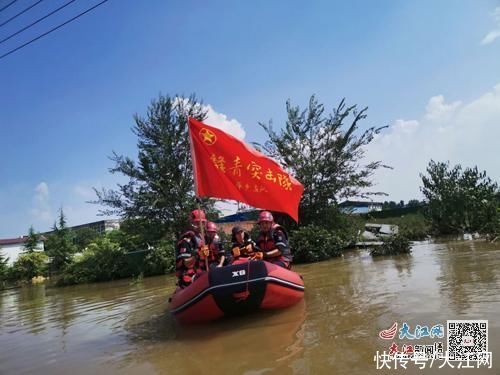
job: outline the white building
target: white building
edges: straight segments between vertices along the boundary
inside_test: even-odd
[[[381,211],[383,206],[383,202],[363,201],[353,201],[347,200],[339,204],[339,206],[343,212],[347,213],[356,214],[364,214],[373,211]]]
[[[24,236],[25,237],[21,237],[10,239],[0,239],[0,252],[4,259],[8,257],[8,265],[12,266],[13,263],[18,259],[19,255],[25,252],[24,244],[28,237]],[[44,243],[42,238],[37,244],[35,251],[44,251]]]

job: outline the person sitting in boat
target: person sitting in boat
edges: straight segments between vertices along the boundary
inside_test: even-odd
[[[288,269],[291,269],[291,263],[293,258],[288,243],[288,238],[286,230],[278,224],[274,223],[274,219],[272,215],[269,211],[262,211],[259,215],[258,224],[260,228],[260,233],[257,241],[257,245],[263,253],[264,260]]]
[[[232,228],[232,262],[247,258],[252,259],[263,259],[263,253],[257,250],[256,244],[250,237],[249,233],[245,231],[240,226],[236,226]]]
[[[206,271],[206,264],[208,263],[209,268],[221,267],[224,263],[225,259],[225,251],[221,240],[217,232],[217,228],[215,223],[208,221],[206,225],[205,239],[205,243],[208,248],[208,256],[203,247],[199,251],[198,255],[199,263],[199,270]],[[205,258],[207,258],[208,262],[205,262]]]
[[[195,210],[191,212],[190,221],[191,227],[183,233],[182,233],[177,242],[176,251],[176,275],[178,279],[178,285],[182,288],[191,284],[196,274],[199,273],[199,252],[208,253],[208,247],[205,246],[200,231],[200,223],[203,227],[207,223],[205,213],[201,210]]]

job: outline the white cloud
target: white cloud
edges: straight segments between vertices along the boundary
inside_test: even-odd
[[[392,200],[421,198],[419,188],[421,184],[420,173],[424,172],[430,160],[449,161],[453,164],[461,163],[464,167],[477,165],[479,169],[486,170],[488,175],[493,179],[500,182],[500,165],[498,161],[498,152],[500,133],[500,83],[490,91],[467,103],[456,102],[447,103],[442,95],[431,97],[420,120],[395,120],[388,130],[377,136],[367,150],[368,160],[381,160],[395,169],[391,170],[379,170],[373,180],[377,183],[376,190],[387,192]]]
[[[224,131],[230,134],[239,139],[244,140],[246,133],[241,123],[235,119],[229,119],[225,114],[215,111],[211,105],[204,105],[205,110],[207,110],[207,117],[204,121],[206,124],[211,125]],[[223,216],[233,214],[237,211],[237,203],[233,201],[227,200],[225,201],[220,201],[216,203],[216,207],[221,211]]]
[[[210,104],[202,105],[202,107],[207,113],[207,117],[204,121],[206,124],[211,125],[224,131],[234,136],[234,137],[244,140],[246,133],[241,123],[235,119],[229,119],[227,115],[223,113],[216,111]],[[181,98],[177,97],[174,102],[178,104]],[[188,101],[185,97],[183,100],[185,105]]]
[[[245,130],[243,128],[242,124],[235,119],[229,119],[225,114],[215,111],[211,105],[204,106],[207,111],[207,117],[205,121],[208,125],[212,125],[240,139],[244,139],[246,134]]]
[[[37,221],[37,224],[46,224],[52,221],[52,215],[49,200],[49,188],[47,182],[40,182],[35,189],[35,193],[33,197],[33,207],[31,211],[32,218]]]
[[[404,133],[413,133],[418,128],[419,124],[419,122],[415,120],[406,121],[404,120],[398,119],[398,121],[397,119],[392,127],[397,131],[400,131]]]
[[[455,112],[460,107],[462,103],[458,101],[448,104],[444,103],[444,98],[441,94],[437,96],[431,97],[426,107],[426,111],[425,118],[433,122],[437,122],[444,123],[448,122]]]
[[[49,190],[48,186],[46,182],[42,182],[38,184],[35,189],[37,199],[44,201],[48,199],[49,197]]]
[[[493,30],[488,33],[481,41],[481,45],[486,45],[491,43],[500,37],[500,7],[497,7],[492,14],[492,15],[496,22],[497,23],[497,27]]]
[[[482,45],[490,44],[498,38],[500,37],[500,29],[496,30],[494,30],[490,32],[482,39],[481,44]]]

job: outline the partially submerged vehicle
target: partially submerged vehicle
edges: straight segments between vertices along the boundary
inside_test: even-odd
[[[398,234],[399,228],[397,225],[385,224],[366,223],[365,227],[363,232],[359,234],[358,238],[360,239],[356,242],[356,246],[379,246],[383,244],[383,240]]]

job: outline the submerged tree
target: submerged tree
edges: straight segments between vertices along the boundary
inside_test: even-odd
[[[477,167],[462,169],[460,164],[450,167],[449,162],[436,162],[431,160],[427,168],[427,175],[421,175],[423,185],[421,189],[428,203],[426,213],[431,220],[435,230],[442,234],[456,233],[476,231],[494,233],[497,228],[498,216],[497,208],[499,204],[498,184],[490,179],[484,171],[480,172]]]
[[[368,145],[384,127],[371,127],[358,134],[359,122],[366,118],[367,107],[359,111],[356,105],[348,107],[343,99],[331,114],[326,114],[324,106],[312,95],[307,109],[301,110],[298,106],[294,107],[289,100],[286,105],[288,119],[283,129],[278,133],[272,128],[272,122],[260,124],[269,136],[269,140],[262,145],[257,143],[268,155],[278,160],[303,184],[305,188],[300,208],[301,222],[305,224],[316,222],[324,223],[324,213],[341,199],[356,197],[367,197],[384,193],[367,191],[373,185],[371,178],[374,172],[381,167],[388,167],[377,161],[362,164],[365,153],[364,146]]]
[[[157,233],[157,240],[170,233],[178,231],[187,219],[189,211],[195,207],[193,175],[187,121],[188,116],[201,121],[206,117],[206,111],[194,96],[187,98],[172,97],[160,95],[157,99],[152,101],[145,117],[134,115],[135,125],[132,130],[138,139],[137,143],[138,153],[137,160],[114,153],[111,159],[116,165],[109,172],[125,175],[129,181],[124,184],[118,184],[117,190],[94,189],[97,195],[96,203],[107,207],[100,212],[106,215],[118,215],[129,222],[137,221],[144,230],[144,234]],[[213,202],[206,199],[203,203],[205,209],[213,210]]]

